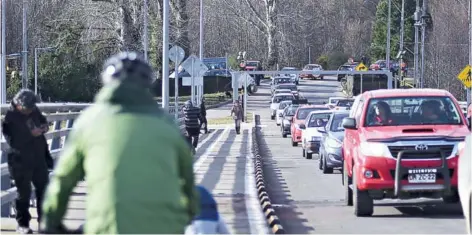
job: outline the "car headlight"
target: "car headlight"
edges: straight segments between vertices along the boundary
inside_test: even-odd
[[[464,150],[466,146],[465,141],[462,141],[458,143],[454,146],[453,152],[452,150],[451,156],[455,156],[459,154]],[[448,155],[447,157],[449,157]]]
[[[312,136],[311,141],[316,142],[321,141],[321,137],[319,136]]]
[[[383,144],[384,143],[370,142],[361,142],[360,147],[361,154],[368,157],[392,157],[387,145]]]
[[[342,143],[334,139],[330,138],[328,140],[327,138],[326,145],[327,143],[328,147],[333,148],[340,148],[342,147]]]

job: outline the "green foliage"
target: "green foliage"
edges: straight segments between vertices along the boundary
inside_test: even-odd
[[[50,36],[51,41],[55,44],[57,49],[53,52],[41,53],[39,58],[38,67],[38,86],[40,95],[43,101],[92,102],[94,96],[100,88],[101,84],[99,77],[102,61],[112,51],[101,50],[107,46],[99,43],[91,44],[86,45],[93,51],[86,51],[84,46],[80,44],[83,25],[76,22],[67,22],[58,26]],[[94,58],[90,59],[92,53]],[[111,44],[112,42],[106,42]]]
[[[235,70],[238,70],[239,68],[239,61],[237,59],[237,55],[235,54],[232,54],[228,55],[228,66]]]
[[[316,60],[318,64],[319,64],[324,68],[328,68],[329,57],[326,55],[321,55],[321,56],[316,59],[318,60]]]
[[[376,19],[374,23],[372,34],[372,41],[370,51],[370,55],[373,61],[379,59],[384,59],[386,56],[387,31],[388,11],[388,0],[381,0],[377,6]],[[401,24],[401,0],[392,0],[391,11],[391,46],[390,54],[392,60],[398,54],[399,48]],[[415,11],[415,1],[405,1],[404,26],[404,48],[408,48],[412,51],[412,44],[407,42],[412,42],[414,38],[414,26],[413,15]],[[404,58],[407,60],[413,56],[407,53]]]
[[[347,62],[350,56],[347,54],[343,52],[334,52],[328,55],[328,69],[333,70],[337,70],[339,66]]]

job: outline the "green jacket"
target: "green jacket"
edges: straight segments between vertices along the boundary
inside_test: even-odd
[[[43,206],[43,218],[42,225],[51,228],[57,227],[65,215],[69,198],[78,181],[86,177],[87,194],[85,234],[148,234],[165,233],[169,234],[184,233],[185,227],[198,212],[198,195],[195,188],[191,150],[173,120],[158,107],[150,94],[137,87],[116,83],[105,86],[95,98],[95,104],[83,112],[76,121],[67,141],[47,190]]]

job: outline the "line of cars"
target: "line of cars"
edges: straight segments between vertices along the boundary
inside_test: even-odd
[[[333,169],[341,168],[341,182],[344,187],[346,206],[352,206],[355,216],[371,216],[374,212],[374,200],[388,199],[440,198],[446,203],[457,203],[462,199],[464,211],[470,224],[470,209],[464,210],[471,206],[472,191],[470,142],[471,128],[457,100],[448,91],[437,89],[396,89],[392,90],[374,90],[365,92],[353,99],[349,108],[336,109],[329,104],[323,105],[315,105],[285,102],[283,110],[278,113],[282,136],[291,135],[292,146],[302,145],[302,156],[310,160],[313,154],[319,154],[319,168],[325,173],[332,173]],[[332,97],[338,103],[342,98]],[[464,141],[468,135],[469,145]]]

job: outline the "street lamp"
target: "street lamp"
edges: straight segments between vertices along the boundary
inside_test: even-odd
[[[53,47],[46,47],[44,48],[35,48],[34,53],[34,76],[35,80],[34,89],[35,95],[37,95],[38,81],[38,56],[39,52],[43,51],[47,52],[49,51],[53,51],[56,49]]]

